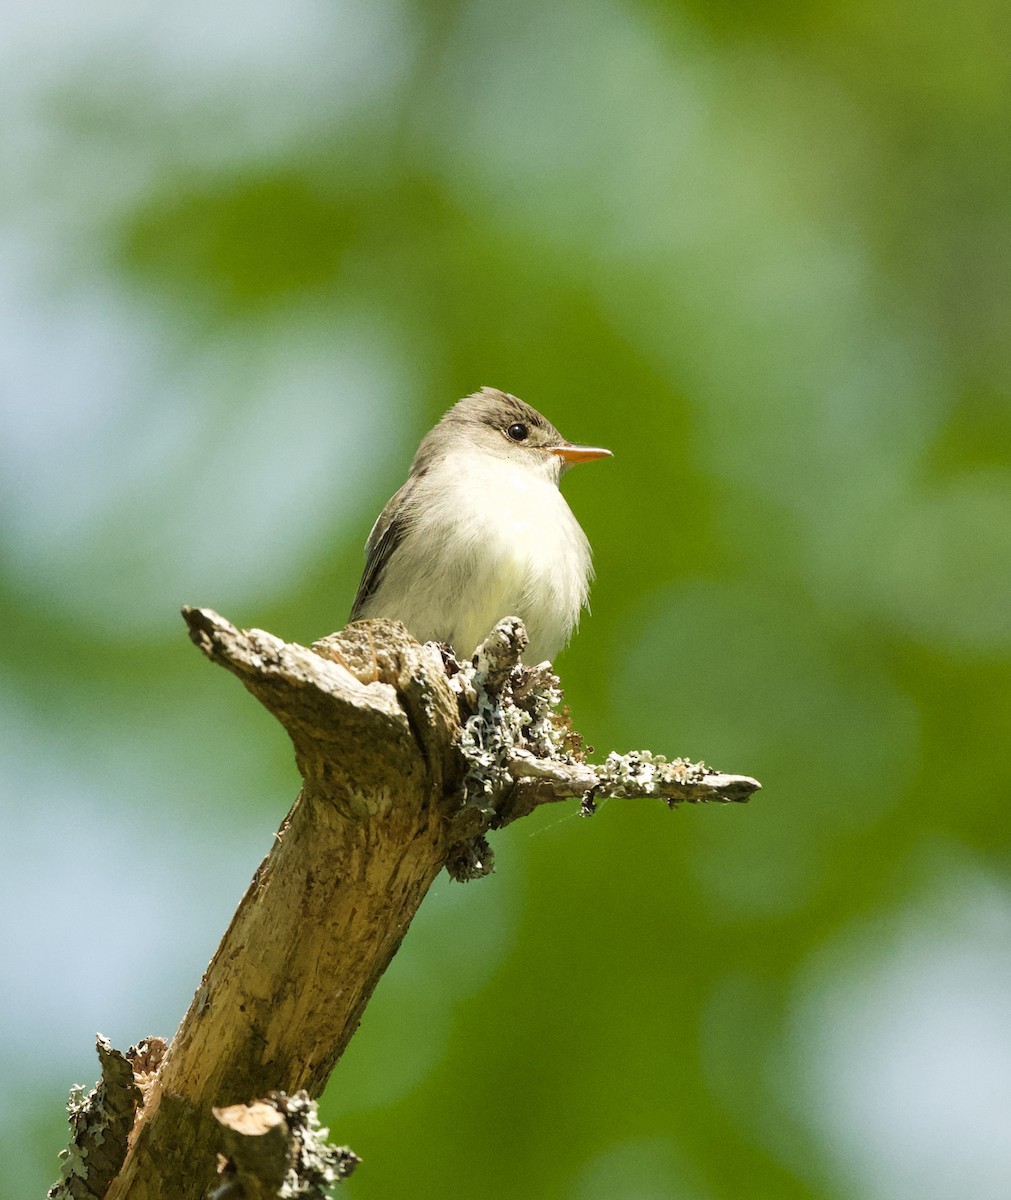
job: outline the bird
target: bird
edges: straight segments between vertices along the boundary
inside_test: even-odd
[[[416,641],[448,643],[460,660],[469,659],[501,618],[517,615],[524,622],[529,640],[522,659],[529,664],[553,659],[568,641],[585,606],[593,573],[588,540],[558,488],[561,475],[574,464],[612,456],[608,449],[571,443],[537,410],[510,393],[485,386],[455,403],[421,441],[406,480],[377,517],[366,545],[366,564],[352,608],[351,621],[380,617],[401,621]]]

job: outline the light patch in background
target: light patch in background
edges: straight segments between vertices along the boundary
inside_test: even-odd
[[[609,1147],[584,1165],[578,1181],[563,1194],[575,1200],[614,1200],[617,1196],[624,1200],[707,1200],[712,1194],[701,1182],[671,1141],[657,1138],[623,1141]]]
[[[193,712],[169,722],[143,719],[149,706],[135,698],[131,709],[142,718],[133,730],[103,728],[93,717],[86,738],[62,739],[58,730],[39,721],[38,712],[13,702],[10,680],[5,678],[0,716],[0,759],[3,763],[2,805],[7,863],[0,879],[0,927],[7,956],[7,985],[0,993],[0,1066],[8,1080],[18,1061],[18,1051],[30,1037],[39,1039],[31,1064],[21,1060],[21,1071],[83,1060],[91,1071],[89,1043],[98,1029],[125,1045],[149,1033],[172,1033],[221,934],[262,856],[270,849],[274,827],[265,816],[256,781],[269,773],[274,746],[247,746],[239,760],[211,739],[189,738],[190,757],[178,754]],[[211,798],[236,792],[248,797],[249,820],[227,800],[215,805]],[[213,704],[202,713],[209,727],[219,724],[222,716]],[[110,703],[106,720],[117,727],[121,716]],[[297,775],[292,766],[292,796],[297,790]],[[79,732],[79,716],[67,722]]]
[[[166,611],[184,602],[269,603],[330,548],[327,539],[346,522],[368,526],[358,498],[371,466],[401,447],[394,405],[407,392],[398,356],[381,328],[366,322],[331,324],[295,309],[271,319],[230,326],[220,337],[198,340],[156,325],[154,314],[106,281],[51,303],[27,303],[9,276],[0,287],[0,352],[6,383],[0,418],[0,498],[5,556],[20,588],[50,610],[64,607],[93,623],[144,634],[164,622]]]
[[[273,825],[238,820],[233,808],[206,802],[222,786],[208,762],[180,756],[177,738],[172,771],[158,772],[146,761],[155,729],[147,728],[142,750],[122,728],[114,746],[91,731],[86,754],[79,743],[63,743],[35,712],[12,703],[10,679],[0,689],[0,751],[5,864],[0,876],[0,938],[5,950],[4,986],[0,991],[0,1140],[9,1194],[30,1195],[58,1176],[57,1144],[51,1144],[49,1163],[26,1158],[24,1144],[36,1145],[35,1123],[51,1128],[72,1083],[91,1085],[100,1071],[93,1040],[100,1031],[122,1050],[148,1034],[173,1035],[229,918],[271,840]],[[255,750],[244,757],[251,792],[262,761]],[[204,795],[203,804],[180,807],[176,793],[185,790]]]
[[[1011,915],[1006,888],[975,867],[940,851],[924,864],[922,886],[912,903],[889,919],[851,928],[815,955],[799,985],[785,1044],[800,1085],[790,1097],[797,1117],[816,1131],[834,1157],[844,1193],[868,1200],[955,1200],[1006,1195],[1011,1177],[1011,1138],[1007,1135],[1011,1101]]]
[[[14,583],[48,610],[63,608],[99,626],[112,620],[120,632],[147,633],[183,600],[268,603],[327,548],[326,539],[343,514],[360,523],[355,500],[367,467],[400,446],[389,411],[404,379],[390,334],[366,313],[338,326],[295,306],[276,317],[223,327],[219,333],[184,328],[179,316],[110,276],[103,261],[104,238],[163,169],[174,173],[260,160],[324,129],[359,103],[372,104],[398,82],[411,51],[411,31],[402,5],[300,0],[283,8],[256,0],[241,11],[187,1],[153,10],[111,0],[71,8],[46,2],[10,8],[0,55],[0,98],[6,115],[0,135],[0,203],[6,229],[0,244],[0,540]]]
[[[5,119],[0,136],[1,194],[24,195],[46,180],[47,193],[31,197],[45,209],[70,206],[83,192],[93,209],[98,198],[121,199],[151,185],[151,172],[160,165],[200,164],[218,170],[225,164],[263,159],[325,130],[360,106],[374,105],[396,85],[411,55],[411,32],[403,3],[368,4],[357,0],[294,0],[282,7],[267,0],[253,0],[241,7],[184,0],[156,7],[119,0],[97,0],[77,6],[42,0],[34,5],[5,5],[3,42],[0,46],[0,93]]]
[[[750,802],[762,808],[762,820],[745,820],[733,812],[715,809],[693,832],[693,852],[685,867],[695,873],[718,909],[742,919],[761,919],[801,907],[817,889],[823,859],[836,839],[871,827],[900,801],[917,762],[919,731],[916,709],[873,658],[856,658],[846,637],[824,625],[817,610],[795,592],[778,593],[758,585],[693,579],[652,595],[639,610],[629,612],[626,627],[638,637],[613,666],[613,722],[622,740],[756,776],[767,789]]]

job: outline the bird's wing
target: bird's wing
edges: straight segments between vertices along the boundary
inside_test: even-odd
[[[410,519],[410,499],[415,486],[415,478],[408,479],[382,510],[373,527],[366,545],[366,562],[361,581],[352,606],[350,621],[362,618],[362,610],[378,590],[388,563],[403,538]]]

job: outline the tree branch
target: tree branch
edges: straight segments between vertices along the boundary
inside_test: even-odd
[[[234,916],[171,1045],[152,1075],[134,1071],[139,1091],[121,1090],[128,1138],[117,1141],[121,1162],[90,1174],[87,1148],[74,1159],[75,1190],[60,1183],[52,1195],[127,1200],[199,1200],[215,1181],[217,1152],[225,1146],[220,1113],[280,1093],[318,1096],[429,887],[444,866],[458,879],[472,879],[491,870],[492,855],[484,835],[548,803],[579,796],[588,815],[599,797],[657,797],[670,804],[745,800],[760,785],[748,777],[722,775],[682,759],[669,762],[646,751],[587,764],[579,736],[558,710],[562,691],[548,664],[532,668],[518,664],[527,636],[516,617],[500,622],[471,662],[460,663],[434,645],[420,646],[394,621],[363,621],[306,649],[256,629],[240,631],[209,609],[184,609],[192,640],[212,660],[227,668],[275,715],[290,735],[304,785]],[[257,1195],[240,1173],[249,1171],[248,1154],[219,1187],[219,1195]]]

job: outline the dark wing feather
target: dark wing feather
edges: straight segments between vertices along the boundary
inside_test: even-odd
[[[350,621],[360,619],[362,609],[375,594],[380,585],[387,565],[403,538],[409,522],[410,498],[415,486],[415,479],[412,475],[389,501],[377,519],[366,544],[366,562],[361,581],[352,606]]]

